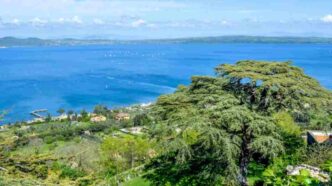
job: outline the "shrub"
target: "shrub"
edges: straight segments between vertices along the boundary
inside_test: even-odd
[[[152,148],[153,144],[147,139],[140,137],[134,137],[129,135],[125,136],[119,138],[111,137],[106,138],[102,144],[102,152],[104,156],[104,164],[106,168],[106,173],[108,176],[112,176],[121,172],[138,166],[145,162],[149,157],[149,153]]]
[[[56,137],[55,137],[57,141],[65,141],[65,138],[61,135],[56,135]]]
[[[279,126],[283,131],[284,132],[290,135],[294,135],[296,136],[300,135],[301,131],[299,126],[295,123],[292,117],[289,113],[285,112],[280,112],[276,114],[275,113],[273,117],[276,121],[277,126]]]
[[[75,137],[73,141],[76,143],[78,143],[82,140],[78,137]]]
[[[48,169],[46,165],[40,165],[36,167],[34,171],[36,176],[38,177],[36,178],[45,179],[46,179],[48,175]]]
[[[106,116],[108,115],[109,111],[107,107],[103,105],[96,105],[93,112],[96,114],[100,114]]]
[[[151,121],[151,120],[148,116],[147,114],[144,113],[136,115],[133,119],[134,126],[139,126],[148,125]]]
[[[82,179],[78,180],[78,185],[81,186],[87,186],[92,185],[92,180],[88,179]]]
[[[60,177],[65,178],[63,177],[67,177],[73,180],[76,180],[77,178],[85,176],[85,173],[79,170],[77,170],[66,166],[62,168],[62,171]]]
[[[57,146],[58,148],[58,144],[56,142],[49,145],[49,150],[54,150]]]
[[[21,130],[16,130],[15,129],[14,134],[19,137],[23,137],[26,133],[25,131]]]
[[[60,178],[70,178],[72,180],[76,180],[77,178],[85,176],[85,173],[83,171],[69,167],[69,166],[58,163],[54,163],[56,164],[53,164],[53,169],[58,170],[60,170],[61,171],[60,176]]]
[[[330,160],[326,162],[320,167],[324,168],[322,169],[332,174],[332,160]]]
[[[29,142],[30,141],[28,137],[24,136],[20,138],[16,140],[15,140],[13,148],[14,146],[14,148],[27,145]]]
[[[54,142],[56,140],[54,138],[50,136],[47,136],[43,139],[46,144],[50,144]]]
[[[325,163],[326,162],[332,161],[332,146],[327,144],[328,145],[324,145],[323,144],[319,145],[310,146],[305,154],[303,154],[305,161],[305,163],[315,166],[320,166],[320,165]]]
[[[83,109],[80,113],[81,115],[81,117],[79,117],[79,121],[88,122],[90,119],[89,115],[87,111]]]

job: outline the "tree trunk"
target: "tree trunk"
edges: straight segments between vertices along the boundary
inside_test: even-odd
[[[242,130],[243,130],[242,137],[241,152],[239,161],[240,165],[240,170],[239,181],[241,186],[247,186],[249,185],[247,180],[248,168],[249,161],[250,157],[250,152],[249,148],[250,138],[248,134],[247,133],[248,126],[246,125],[245,124]]]
[[[239,181],[241,186],[248,186],[247,176],[248,170],[247,171],[248,164],[249,162],[248,157],[243,156],[243,157],[240,158],[240,172]]]

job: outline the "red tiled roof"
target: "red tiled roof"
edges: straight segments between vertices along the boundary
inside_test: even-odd
[[[332,134],[331,132],[317,131],[309,131],[309,133],[315,140],[315,141],[319,143],[323,143],[329,140],[332,140]]]

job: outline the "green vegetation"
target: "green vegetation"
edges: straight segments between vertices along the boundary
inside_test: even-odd
[[[124,186],[150,186],[150,183],[146,180],[143,179],[139,177],[137,178],[135,178],[125,183],[124,182]]]
[[[65,113],[65,110],[63,108],[59,108],[57,111],[57,113],[61,115]]]
[[[216,77],[198,76],[192,77],[192,83],[188,86],[181,86],[172,94],[160,96],[154,105],[146,106],[136,106],[111,110],[102,105],[96,105],[93,115],[83,110],[78,114],[70,110],[59,109],[58,113],[64,116],[61,120],[55,121],[49,116],[47,121],[31,124],[22,123],[2,128],[0,132],[0,185],[134,185],[141,186],[164,185],[180,186],[185,185],[281,185],[327,185],[332,184],[315,177],[306,169],[300,170],[298,175],[287,175],[290,166],[305,164],[317,167],[329,174],[331,181],[332,171],[332,152],[331,143],[308,145],[302,137],[307,130],[332,130],[332,93],[320,86],[316,80],[304,74],[302,70],[294,66],[289,62],[273,62],[241,61],[233,65],[221,65],[216,67]],[[97,122],[92,118],[103,116],[106,120]]]
[[[59,170],[61,172],[59,178],[71,178],[69,179],[75,180],[79,178],[80,177],[86,176],[84,172],[68,166],[66,165],[57,165],[57,164],[53,166],[54,170]]]
[[[127,176],[132,174],[132,178],[140,176],[139,167],[150,158],[153,151],[153,147],[149,140],[144,134],[138,135],[121,132],[120,129],[130,126],[134,126],[133,118],[137,115],[144,113],[151,108],[148,107],[132,106],[133,107],[123,108],[116,110],[103,109],[103,114],[107,115],[107,121],[91,122],[90,120],[92,116],[83,109],[78,115],[73,111],[67,111],[70,115],[65,119],[58,121],[49,120],[41,123],[28,124],[24,123],[5,127],[0,133],[0,185],[91,185],[108,185],[113,183],[129,181]],[[131,116],[128,120],[120,121],[115,119],[115,114],[122,112],[127,113]],[[58,114],[63,114],[66,112],[62,110]],[[115,159],[112,153],[118,154]],[[98,107],[106,108],[103,105]],[[119,176],[121,172],[124,176]]]
[[[233,65],[221,65],[216,68],[217,77],[193,77],[191,85],[187,87],[181,86],[174,94],[161,96],[158,100],[154,108],[155,125],[153,125],[151,135],[157,137],[158,141],[163,148],[159,156],[151,161],[146,167],[148,173],[144,176],[157,185],[188,185],[192,184],[201,185],[249,185],[247,177],[258,175],[250,175],[250,163],[273,167],[275,159],[279,158],[284,162],[279,169],[285,175],[284,171],[287,164],[299,163],[303,157],[297,157],[303,154],[306,149],[300,137],[300,126],[304,128],[321,128],[311,116],[317,114],[331,115],[332,102],[332,93],[320,86],[317,81],[305,75],[302,70],[287,63],[274,62],[241,61]],[[328,121],[325,127],[330,126]],[[259,181],[264,183],[264,178]]]
[[[107,175],[110,177],[114,176],[126,170],[132,169],[139,166],[143,164],[145,159],[148,159],[153,150],[150,143],[149,143],[148,139],[138,136],[126,135],[121,138],[108,137],[104,141],[101,147],[103,152],[104,157],[103,161],[106,167],[108,167],[107,171]]]

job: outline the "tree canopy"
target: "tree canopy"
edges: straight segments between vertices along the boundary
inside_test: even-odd
[[[216,68],[216,72],[219,77],[225,78],[230,80],[229,82],[230,88],[238,94],[248,96],[243,100],[260,108],[275,111],[275,109],[303,109],[324,107],[331,110],[332,104],[332,97],[331,92],[321,86],[318,81],[304,73],[302,69],[291,65],[291,62],[273,62],[253,61],[247,60],[249,61],[238,61],[235,65],[225,64],[220,65]]]
[[[281,138],[282,125],[276,125],[279,117],[272,117],[277,113],[283,111],[293,113],[309,113],[309,111],[322,110],[328,114],[331,109],[332,93],[320,86],[316,80],[304,74],[300,68],[293,66],[288,62],[275,62],[241,61],[233,65],[222,64],[216,68],[217,77],[198,76],[192,77],[192,82],[188,87],[180,86],[174,94],[161,96],[153,109],[153,118],[155,119],[151,135],[159,139],[162,154],[145,167],[149,171],[146,177],[158,185],[168,183],[172,185],[207,184],[247,185],[248,164],[252,161],[269,160],[284,152],[284,144]]]

